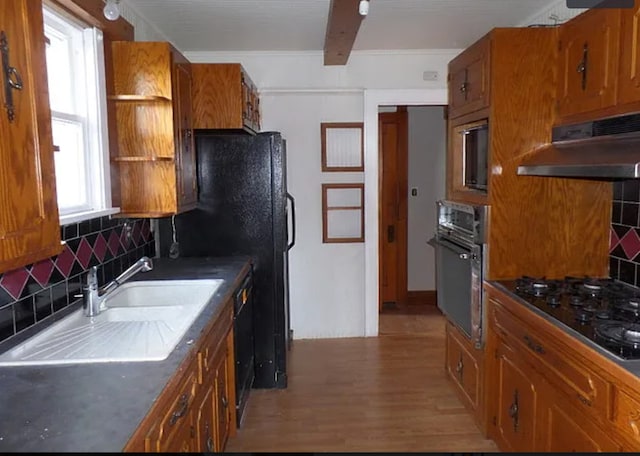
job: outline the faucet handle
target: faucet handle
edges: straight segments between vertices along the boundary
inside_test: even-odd
[[[97,289],[98,285],[97,272],[97,266],[93,266],[87,271],[86,282],[86,286],[91,289]]]

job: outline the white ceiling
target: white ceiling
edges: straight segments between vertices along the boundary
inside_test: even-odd
[[[330,0],[122,0],[128,6],[159,30],[183,52],[198,51],[319,51],[323,50]],[[363,21],[354,45],[354,50],[453,49],[465,48],[495,26],[517,26],[558,0],[371,0],[369,13]]]

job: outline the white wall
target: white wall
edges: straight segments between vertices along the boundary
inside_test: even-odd
[[[445,197],[446,127],[443,108],[438,106],[409,106],[408,111],[409,149],[408,198],[408,290],[435,290],[435,261],[433,248],[425,243],[434,235],[436,223],[436,201]],[[418,191],[417,196],[411,196],[411,190],[415,186]]]
[[[262,96],[261,103],[265,119],[264,130],[282,131],[287,141],[287,175],[289,192],[294,196],[296,203],[296,244],[290,252],[290,280],[291,326],[294,331],[294,338],[338,337],[360,335],[364,334],[364,313],[361,306],[364,301],[364,244],[323,244],[322,236],[321,184],[331,182],[363,182],[363,173],[321,173],[320,123],[325,121],[340,122],[362,121],[363,101],[361,93],[290,93],[286,94],[267,94]]]
[[[560,24],[569,20],[587,9],[569,9],[566,5],[566,0],[557,0],[550,3],[548,7],[536,14],[528,18],[517,26],[525,27],[533,25],[551,25]]]

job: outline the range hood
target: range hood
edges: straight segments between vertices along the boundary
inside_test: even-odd
[[[517,174],[522,175],[616,179],[625,179],[640,178],[640,114],[627,115],[575,124],[555,126],[552,131],[552,143],[542,147],[526,157],[518,167]]]

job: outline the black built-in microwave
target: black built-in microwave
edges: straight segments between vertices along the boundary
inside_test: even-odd
[[[479,191],[486,192],[488,183],[489,131],[488,121],[481,122],[476,122],[467,128],[463,128],[460,132],[462,134],[463,172],[463,184],[466,188]]]

